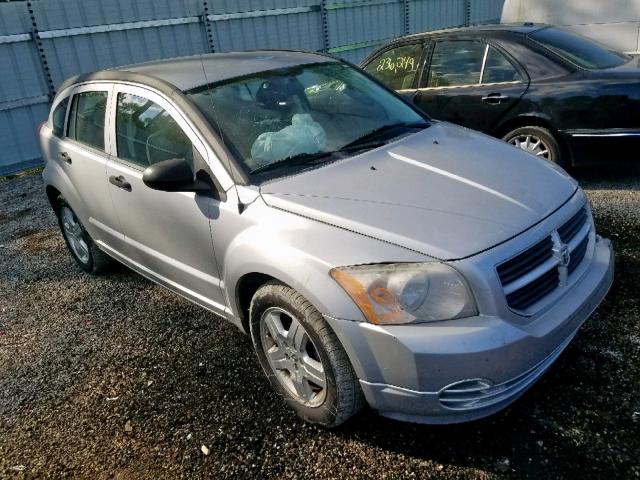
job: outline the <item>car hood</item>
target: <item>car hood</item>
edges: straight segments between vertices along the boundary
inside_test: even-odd
[[[460,127],[438,122],[428,128],[366,153],[264,184],[261,188],[261,194],[268,205],[410,249],[443,260],[460,259],[490,248],[509,239],[537,223],[557,209],[571,197],[577,188],[577,183],[560,168],[505,143]],[[341,248],[338,244],[326,248]]]

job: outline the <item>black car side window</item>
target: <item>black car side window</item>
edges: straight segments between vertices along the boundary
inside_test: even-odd
[[[401,46],[387,50],[367,64],[364,70],[389,88],[395,90],[412,89],[422,51],[422,44],[411,44]]]
[[[64,130],[64,124],[66,116],[66,113],[69,101],[69,97],[65,97],[56,107],[54,111],[52,116],[53,128],[53,134],[58,137],[62,137]]]
[[[68,137],[86,145],[91,146],[100,150],[104,150],[104,132],[107,92],[99,91],[89,91],[76,94],[73,98],[68,124]]]
[[[145,98],[130,94],[118,93],[116,121],[116,133],[117,157],[145,167],[161,161],[176,158],[184,158],[193,164],[193,148],[190,140],[168,112],[155,103]]]
[[[424,87],[430,88],[475,85],[479,84],[486,44],[482,42],[462,40],[458,41],[440,41],[435,44],[430,64],[429,75],[423,78]]]
[[[496,48],[489,46],[484,66],[482,84],[491,83],[512,82],[522,80],[520,75],[510,61],[500,52]]]

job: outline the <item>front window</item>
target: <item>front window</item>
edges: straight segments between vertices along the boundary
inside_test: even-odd
[[[117,153],[118,157],[144,167],[169,159],[182,158],[192,163],[193,159],[193,151],[191,142],[169,113],[152,101],[136,95],[124,93],[118,93],[116,121],[116,133]]]
[[[588,69],[604,69],[619,66],[627,62],[629,57],[596,42],[558,28],[544,28],[531,34],[530,37],[558,55],[583,68]]]
[[[337,62],[327,62],[257,73],[249,76],[195,89],[187,93],[213,125],[218,127],[225,143],[236,155],[250,174],[259,175],[268,171],[272,173],[334,160],[356,152],[379,146],[390,139],[426,126],[426,120],[415,110],[355,69]]]

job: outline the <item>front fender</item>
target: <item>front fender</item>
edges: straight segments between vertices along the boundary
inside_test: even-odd
[[[250,207],[256,222],[235,236],[225,250],[223,262],[223,281],[227,301],[236,319],[241,318],[241,312],[236,293],[237,284],[246,274],[259,273],[271,276],[295,289],[311,302],[320,313],[338,318],[364,322],[362,313],[345,291],[328,274],[333,267],[341,266],[374,263],[426,261],[428,257],[415,252],[349,231],[267,206],[263,203]]]

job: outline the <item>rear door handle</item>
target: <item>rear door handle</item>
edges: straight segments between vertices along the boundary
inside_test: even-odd
[[[59,152],[58,157],[60,160],[66,162],[64,163],[72,164],[72,160],[68,153],[63,151],[64,152]]]
[[[121,175],[119,176],[110,176],[109,178],[109,182],[119,188],[123,190],[128,191],[130,192],[132,189],[131,184],[127,182],[125,178]]]
[[[511,98],[509,96],[503,95],[499,93],[491,93],[486,96],[482,97],[482,101],[489,104],[499,104],[507,101]]]

